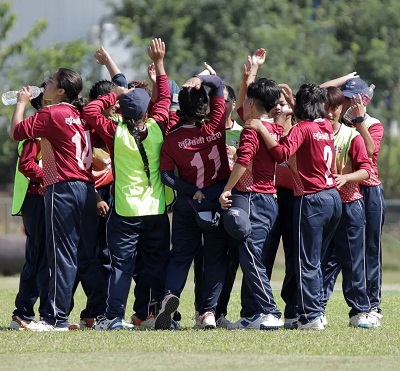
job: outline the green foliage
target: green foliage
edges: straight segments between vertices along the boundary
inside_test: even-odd
[[[43,19],[38,21],[26,35],[16,42],[6,46],[2,45],[14,26],[17,16],[10,11],[11,7],[9,2],[2,3],[0,5],[0,68],[1,72],[0,79],[0,85],[3,91],[15,89],[29,84],[39,85],[56,70],[61,67],[67,67],[80,71],[85,78],[84,92],[89,90],[93,80],[94,71],[92,54],[95,50],[80,40],[75,40],[65,44],[57,43],[39,51],[34,44],[35,40],[40,36],[47,26],[47,21]],[[8,123],[13,111],[13,107],[4,107],[1,103],[0,110],[0,167],[2,171],[2,176],[0,180],[0,185],[8,185],[13,182],[17,155],[15,142],[10,139],[7,131]],[[32,114],[33,110],[29,110],[26,114]],[[23,56],[18,58],[15,56]]]

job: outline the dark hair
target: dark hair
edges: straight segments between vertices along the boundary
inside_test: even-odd
[[[134,80],[128,83],[128,89],[137,88],[141,88],[147,91],[151,97],[151,88],[150,90],[149,85],[146,81],[142,80]]]
[[[223,89],[227,91],[228,95],[228,96],[232,101],[236,101],[236,97],[234,89],[230,86],[225,84],[223,85]]]
[[[83,86],[82,78],[80,74],[73,70],[66,68],[59,68],[56,74],[57,85],[58,87],[64,89],[67,96],[67,102],[74,105],[80,112],[84,106],[86,102],[79,94],[82,90]]]
[[[327,101],[326,103],[331,107],[337,107],[343,104],[345,100],[345,97],[342,91],[338,88],[333,86],[330,86],[326,88],[327,92]]]
[[[138,131],[137,123],[132,119],[123,118],[123,122],[127,125],[127,129],[134,139],[139,151],[141,157],[143,162],[144,168],[143,168],[146,174],[148,181],[148,186],[151,187],[152,185],[150,178],[150,174],[149,161],[144,147],[141,139],[139,129]]]
[[[114,82],[107,80],[99,80],[92,86],[89,92],[89,101],[95,100],[96,99],[100,96],[102,96],[109,93],[117,86]]]
[[[301,85],[296,95],[296,101],[294,109],[294,113],[297,118],[301,120],[308,120],[312,121],[318,118],[325,118],[325,108],[324,106],[327,101],[327,90],[313,83],[306,83]]]
[[[256,106],[257,110],[261,111],[265,111],[267,113],[278,104],[281,93],[280,89],[275,81],[264,78],[259,78],[248,86],[246,95],[249,98],[253,99]]]
[[[200,128],[207,119],[206,115],[208,104],[208,95],[206,90],[202,84],[201,89],[191,88],[184,88],[180,90],[178,97],[179,105],[180,109],[176,111],[176,113],[180,119],[180,126],[188,122],[196,123],[194,124]]]

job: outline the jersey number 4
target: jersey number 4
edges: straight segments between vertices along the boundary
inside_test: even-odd
[[[201,190],[204,186],[204,173],[205,175],[204,163],[199,152],[196,152],[193,158],[190,163],[193,166],[197,168],[197,173],[196,186]],[[214,162],[215,171],[214,174],[211,179],[215,179],[221,166],[221,162],[220,157],[218,150],[217,145],[214,145],[211,150],[211,151],[208,155],[208,159]]]
[[[76,145],[76,157],[78,164],[79,168],[83,170],[89,170],[91,166],[93,158],[92,148],[91,143],[90,132],[91,131],[87,130],[83,133],[85,137],[83,141],[81,135],[78,131],[72,138],[72,142]],[[82,150],[82,144],[84,144],[84,148]]]

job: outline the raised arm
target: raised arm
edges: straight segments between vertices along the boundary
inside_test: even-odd
[[[264,48],[259,48],[254,52],[252,56],[248,56],[246,62],[243,66],[242,75],[242,79],[238,97],[237,102],[237,109],[241,108],[245,99],[247,88],[251,83],[255,81],[259,67],[265,62],[266,56],[266,52]]]
[[[103,46],[95,52],[94,57],[97,64],[104,65],[107,69],[113,82],[120,86],[127,88],[128,86],[126,78],[124,74],[120,70],[115,63],[108,52],[107,52]]]
[[[342,85],[349,79],[358,77],[360,76],[356,73],[358,72],[352,72],[350,73],[345,75],[325,82],[321,84],[320,83],[320,87],[325,87],[334,86],[339,88]]]

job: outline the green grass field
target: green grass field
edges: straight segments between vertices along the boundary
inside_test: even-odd
[[[79,331],[44,333],[6,330],[10,320],[18,285],[18,277],[0,277],[0,370],[7,370],[123,370],[261,370],[361,370],[370,369],[391,370],[398,369],[400,350],[400,322],[396,319],[400,305],[399,272],[384,275],[385,286],[383,297],[384,318],[380,328],[367,330],[348,328],[348,310],[340,291],[335,291],[327,309],[329,327],[322,332],[280,330],[272,332],[233,330],[196,331],[191,329],[194,323],[193,286],[191,276],[181,298],[182,331],[121,331],[113,332]],[[230,304],[228,318],[236,321],[240,310],[239,280],[234,288],[233,296]],[[71,315],[71,322],[77,322],[85,301],[83,292],[80,288],[76,295],[75,308]],[[279,266],[273,276],[276,299],[280,309],[284,308],[279,294],[282,270]],[[130,309],[134,301],[131,296],[127,304]],[[132,314],[131,309],[127,311],[127,317]]]

